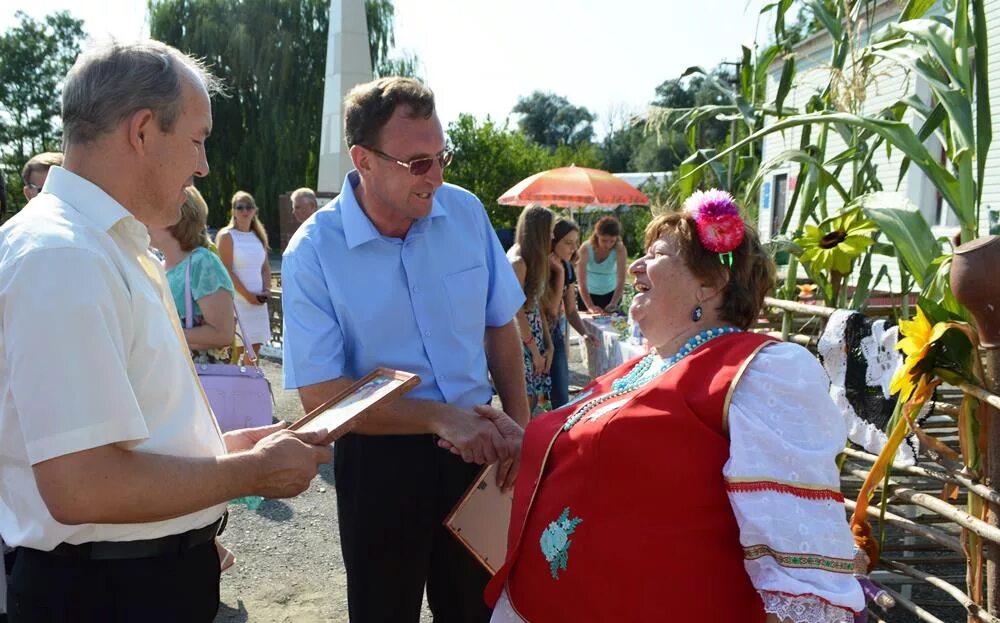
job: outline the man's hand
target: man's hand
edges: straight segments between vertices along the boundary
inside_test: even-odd
[[[317,473],[319,465],[329,462],[332,458],[332,450],[327,446],[315,445],[322,442],[329,433],[325,430],[306,432],[278,430],[273,433],[260,439],[250,452],[256,455],[258,470],[255,494],[270,498],[281,498],[292,497],[304,491]]]
[[[519,425],[502,411],[486,405],[474,407],[477,414],[493,423],[508,445],[511,458],[507,460],[502,460],[498,463],[497,474],[497,485],[505,492],[510,490],[514,485],[520,464],[522,442],[524,431]]]
[[[278,431],[283,429],[288,426],[287,422],[282,421],[277,423],[261,427],[241,429],[227,432],[223,434],[223,437],[228,453],[239,452],[249,450],[255,446],[261,439]]]
[[[441,418],[434,431],[440,439],[438,445],[462,457],[464,461],[471,463],[486,464],[510,459],[511,448],[493,423],[468,410],[452,408]]]

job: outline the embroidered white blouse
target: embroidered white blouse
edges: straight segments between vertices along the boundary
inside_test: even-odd
[[[844,421],[828,394],[829,380],[818,361],[805,349],[794,344],[778,343],[765,347],[751,362],[734,391],[729,411],[730,457],[723,470],[744,551],[744,564],[752,583],[761,596],[765,611],[793,623],[852,623],[854,613],[866,607],[860,586],[848,569],[852,568],[853,542],[839,490],[839,473],[834,459],[845,445],[847,432]],[[523,623],[503,592],[494,611],[491,623]]]

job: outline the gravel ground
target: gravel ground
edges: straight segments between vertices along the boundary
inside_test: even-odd
[[[347,622],[346,579],[336,525],[336,510],[332,463],[321,467],[320,474],[305,492],[295,498],[284,500],[265,500],[255,511],[242,504],[230,504],[230,519],[222,540],[236,555],[237,563],[222,576],[220,608],[216,623],[241,623],[246,622],[281,623]],[[263,367],[272,385],[276,401],[276,417],[292,422],[303,414],[297,393],[281,390],[281,365],[263,360]]]

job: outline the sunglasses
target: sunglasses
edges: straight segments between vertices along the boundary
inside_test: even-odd
[[[234,207],[235,210],[240,211],[252,211],[254,208],[254,206],[247,204],[236,204]]]
[[[453,153],[447,148],[436,154],[430,157],[417,158],[407,162],[402,161],[379,150],[371,147],[365,147],[381,158],[395,163],[403,167],[407,168],[411,175],[418,176],[426,174],[432,167],[436,160],[443,170],[452,163]]]

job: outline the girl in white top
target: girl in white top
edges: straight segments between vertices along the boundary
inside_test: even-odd
[[[271,274],[267,255],[268,245],[267,234],[257,216],[258,208],[253,197],[247,192],[237,191],[231,199],[231,219],[228,225],[220,229],[216,237],[216,243],[223,263],[229,272],[237,294],[234,302],[242,325],[246,332],[242,341],[238,341],[234,355],[238,361],[243,351],[243,344],[250,344],[258,355],[262,344],[270,341],[270,322],[266,304],[270,291]]]

